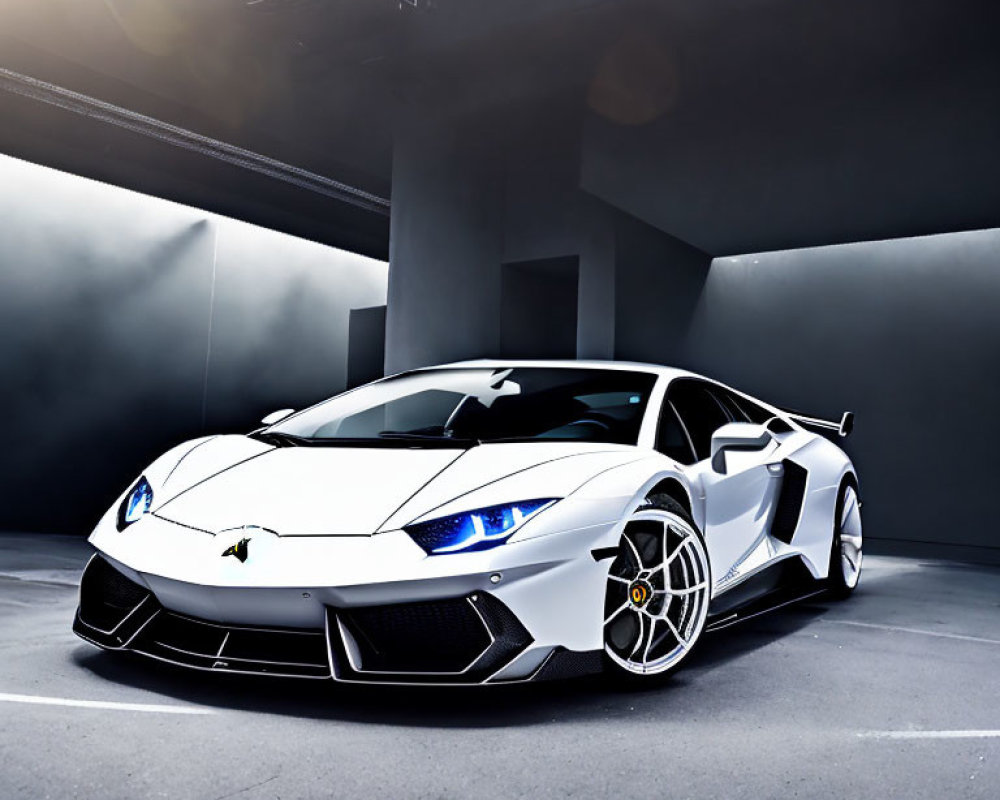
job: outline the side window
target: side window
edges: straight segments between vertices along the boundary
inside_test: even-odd
[[[776,415],[772,412],[743,397],[735,395],[734,393],[719,387],[712,388],[723,397],[726,404],[731,410],[735,421],[746,421],[758,424],[765,424]]]
[[[725,409],[732,422],[749,422],[750,418],[744,411],[734,394],[719,386],[711,386],[709,390],[718,401]]]
[[[667,400],[676,410],[688,433],[695,451],[697,461],[704,460],[710,456],[711,439],[713,432],[730,421],[730,416],[705,383],[694,379],[678,379],[671,383],[667,393]]]
[[[692,464],[695,460],[687,435],[670,403],[665,401],[662,409],[658,428],[656,450],[683,464]]]

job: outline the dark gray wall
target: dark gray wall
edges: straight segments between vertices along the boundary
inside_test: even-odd
[[[0,414],[4,431],[0,456],[0,530],[85,532],[109,503],[151,458],[178,441],[207,432],[249,429],[268,410],[314,402],[346,385],[348,318],[351,307],[385,303],[387,265],[262,229],[0,156]]]
[[[386,305],[355,309],[350,310],[349,331],[349,346],[347,372],[347,387],[352,388],[382,377],[384,371],[385,347]]]
[[[579,262],[577,256],[503,264],[502,288],[501,355],[506,358],[575,358],[577,343],[577,307]]]
[[[622,360],[649,361],[680,365],[684,358],[683,341],[705,282],[711,260],[707,254],[665,233],[621,212],[616,212],[615,291],[615,357]]]
[[[993,524],[1000,436],[994,424],[1000,399],[1000,229],[715,259],[687,341],[687,359],[691,365],[774,403],[832,417],[849,408],[857,413],[856,431],[846,444],[860,471],[867,536],[882,540],[947,543],[953,555],[985,560],[1000,560],[1000,537]]]

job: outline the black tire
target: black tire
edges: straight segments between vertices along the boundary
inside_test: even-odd
[[[850,597],[858,586],[856,581],[853,586],[849,584],[841,563],[843,542],[841,524],[845,502],[850,490],[856,494],[857,490],[851,481],[846,481],[840,486],[833,523],[834,527],[829,560],[827,584],[827,593],[832,599],[841,601]],[[861,554],[859,550],[858,556],[859,560]]]
[[[681,657],[673,664],[661,672],[640,674],[629,670],[619,664],[608,654],[607,648],[603,654],[605,676],[612,684],[625,688],[644,688],[656,686],[670,678],[687,660],[690,655],[697,647],[704,629],[703,620],[693,639]],[[648,497],[633,513],[650,510],[663,511],[680,518],[696,535],[705,553],[705,581],[708,587],[708,597],[711,590],[711,572],[703,535],[683,505],[670,495],[664,494],[655,494]],[[623,552],[619,551],[608,572],[613,572],[623,557]],[[626,545],[623,540],[619,546],[624,549]]]
[[[655,509],[667,511],[682,517],[703,539],[703,535],[694,522],[690,514],[680,502],[670,495],[661,493],[650,495],[635,511],[640,511],[648,509]]]

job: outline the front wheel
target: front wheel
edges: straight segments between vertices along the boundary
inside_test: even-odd
[[[604,634],[606,660],[612,672],[622,676],[661,676],[673,670],[692,650],[704,629],[711,593],[711,569],[706,547],[699,531],[680,505],[668,497],[655,497],[629,517],[620,540],[618,552],[610,567],[606,592]]]
[[[836,509],[833,539],[830,558],[828,583],[830,594],[839,599],[844,599],[852,593],[858,584],[862,565],[862,529],[860,511],[860,503],[855,487],[849,483],[845,483],[841,490]]]

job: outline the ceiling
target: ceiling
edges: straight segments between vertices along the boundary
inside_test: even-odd
[[[582,188],[710,253],[719,254],[1000,225],[1000,91],[997,3],[977,0],[551,0],[0,0],[0,67],[138,114],[380,198],[390,199],[393,143],[414,116],[528,120],[528,128],[571,114]],[[0,91],[0,151],[385,259],[388,251],[388,214],[239,163],[181,147],[167,137],[108,121],[80,104],[43,102],[11,91]]]

